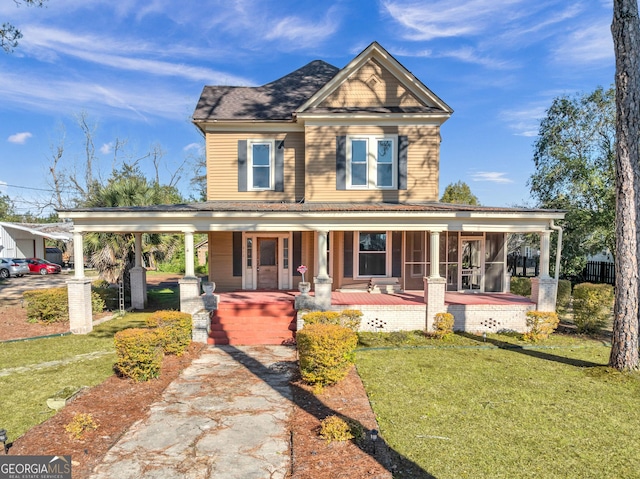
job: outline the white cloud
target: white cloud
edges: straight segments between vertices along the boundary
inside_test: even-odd
[[[558,47],[553,50],[553,55],[554,59],[557,63],[564,64],[568,63],[575,64],[602,64],[604,63],[612,65],[614,60],[614,53],[613,42],[610,27],[610,19],[606,18],[601,18],[597,23],[586,25],[582,25],[558,41]]]
[[[184,91],[177,91],[169,85],[121,84],[104,79],[102,83],[87,81],[71,81],[38,76],[24,77],[20,75],[0,71],[0,103],[17,105],[34,111],[65,112],[76,112],[82,110],[94,111],[100,109],[108,111],[112,114],[131,117],[131,113],[146,122],[149,115],[172,119],[190,114],[193,110],[193,97],[185,96]]]
[[[552,100],[545,100],[539,104],[533,104],[518,110],[505,110],[500,113],[501,120],[505,122],[510,129],[515,131],[515,134],[519,136],[532,137],[537,136],[541,119],[546,115],[546,111]]]
[[[32,133],[28,132],[21,132],[9,136],[7,140],[11,143],[20,144],[25,144],[27,140],[33,136]]]
[[[478,172],[472,174],[472,181],[482,182],[505,183],[513,183],[513,181],[505,176],[508,173],[502,172]]]
[[[192,150],[201,151],[203,150],[203,145],[199,143],[194,143],[196,142],[186,145],[183,149],[183,151],[187,152]]]
[[[246,85],[250,83],[246,78],[202,67],[187,65],[183,61],[174,62],[152,59],[148,57],[171,55],[183,59],[187,56],[201,58],[210,56],[210,52],[190,47],[171,46],[160,48],[137,39],[131,39],[127,41],[117,40],[104,36],[86,35],[76,35],[67,31],[53,28],[32,26],[24,28],[25,39],[22,43],[22,48],[32,53],[42,60],[51,62],[55,61],[62,55],[70,56],[88,62],[111,68],[155,75],[181,77],[189,80],[211,84],[223,84]]]
[[[279,21],[266,32],[265,38],[269,40],[284,40],[290,48],[301,49],[316,45],[320,42],[333,35],[337,29],[340,22],[333,18],[331,11],[322,19],[316,22],[310,21],[294,16],[289,16]]]
[[[382,3],[383,7],[390,16],[408,30],[404,36],[408,39],[418,41],[426,41],[441,38],[479,35],[497,22],[507,22],[520,14],[517,8],[509,12],[508,7],[515,6],[522,4],[523,0],[471,0],[451,2],[450,0],[438,0],[427,5],[420,1],[389,0]]]
[[[110,143],[104,143],[100,148],[100,152],[105,155],[111,153],[113,150],[113,142],[108,142]]]

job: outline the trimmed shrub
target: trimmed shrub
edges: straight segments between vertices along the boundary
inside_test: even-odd
[[[26,304],[28,322],[39,322],[48,324],[58,322],[68,321],[69,317],[68,308],[68,297],[67,288],[51,288],[45,289],[26,291],[22,294]]]
[[[304,321],[305,325],[318,324],[332,324],[342,326],[350,329],[355,332],[359,330],[361,321],[363,314],[360,310],[348,309],[340,312],[332,311],[316,311],[305,314],[302,318]]]
[[[440,339],[450,338],[453,334],[454,318],[453,314],[444,312],[445,313],[437,313],[434,318],[433,329],[433,335]]]
[[[614,299],[614,293],[613,286],[606,284],[602,284],[582,283],[575,286],[573,292],[574,322],[579,333],[595,333],[605,326],[610,317]]]
[[[321,390],[324,386],[337,383],[345,377],[355,360],[355,350],[357,343],[357,336],[355,332],[345,327],[329,324],[312,324],[297,333],[296,338],[299,356],[299,362],[302,378],[305,382],[315,385]]]
[[[325,418],[321,421],[319,434],[321,438],[325,439],[328,444],[334,441],[346,441],[354,438],[355,437],[351,430],[351,427],[347,421],[335,415],[332,415]]]
[[[163,310],[154,313],[146,319],[146,325],[152,328],[156,328],[156,333],[160,344],[166,354],[172,354],[178,356],[182,355],[191,342],[192,336],[192,318],[190,314],[177,311]]]
[[[527,297],[531,297],[531,282],[530,278],[524,277],[511,277],[510,284],[510,292],[514,294]]]
[[[102,298],[97,292],[93,291],[91,292],[91,296],[92,312],[95,313],[100,313],[105,310],[106,306],[105,302]]]
[[[141,382],[159,377],[163,355],[163,350],[159,343],[159,337],[154,329],[129,328],[115,334],[114,339],[117,359],[114,365],[114,371],[120,376],[129,378],[137,382]]]
[[[69,433],[70,437],[77,440],[81,440],[87,431],[98,429],[99,425],[97,421],[93,418],[91,414],[85,413],[79,413],[74,416],[72,420],[64,426],[66,432]]]
[[[118,287],[112,287],[107,281],[103,280],[97,280],[92,282],[91,289],[92,287],[92,297],[94,293],[100,297],[104,304],[101,311],[107,308],[111,310],[117,309],[118,305]]]
[[[561,279],[558,281],[557,294],[556,307],[558,311],[563,313],[567,311],[570,305],[572,288],[571,281]]]
[[[557,314],[553,312],[530,311],[526,313],[526,324],[529,329],[529,331],[523,334],[523,340],[534,342],[541,340],[547,339],[549,335],[555,331],[559,323],[559,319]]]

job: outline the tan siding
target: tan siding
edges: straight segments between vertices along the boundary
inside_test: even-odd
[[[211,201],[220,200],[299,201],[304,197],[304,134],[301,132],[281,134],[267,133],[237,133],[222,132],[218,133],[206,133],[207,178],[207,199]],[[285,141],[284,169],[284,192],[262,191],[256,191],[238,192],[238,141],[249,139],[273,139]]]
[[[425,106],[413,94],[409,92],[397,78],[384,68],[376,60],[371,59],[356,72],[349,77],[341,86],[324,100],[319,106],[324,107],[361,107],[384,106]]]
[[[323,127],[307,126],[306,131],[306,180],[305,197],[307,201],[324,201],[339,202],[346,201],[361,202],[384,201],[390,202],[401,201],[438,201],[439,137],[439,126],[405,127],[384,127],[362,126],[340,127]],[[409,141],[407,172],[408,170],[407,190],[336,190],[336,136],[352,134],[381,134],[379,133],[406,135]]]
[[[230,291],[237,290],[242,288],[242,277],[233,277],[233,264],[232,260],[233,256],[233,232],[215,232],[208,235],[209,255],[209,279],[216,282],[216,291]]]

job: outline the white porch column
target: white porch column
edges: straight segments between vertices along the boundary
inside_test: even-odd
[[[135,239],[135,266],[130,270],[131,294],[131,298],[132,308],[138,310],[144,309],[147,303],[146,270],[142,265],[142,233],[135,233],[134,237]]]
[[[314,287],[316,306],[323,310],[328,310],[331,306],[331,300],[332,278],[328,277],[327,258],[327,241],[328,231],[324,230],[319,230],[317,233],[318,269],[318,273],[314,280]]]
[[[195,259],[194,242],[194,236],[193,231],[187,231],[184,233],[185,251],[185,277],[195,277],[194,263]]]
[[[439,269],[439,248],[440,231],[431,231],[430,234],[430,278],[440,278]]]
[[[74,261],[74,278],[84,278],[84,265],[83,242],[83,236],[81,232],[74,232],[73,235]]]
[[[446,278],[441,277],[439,271],[440,231],[430,231],[430,275],[424,278],[424,298],[426,305],[426,322],[425,326],[427,331],[431,331],[433,324],[434,318],[437,313],[446,312],[445,303]]]
[[[74,334],[85,334],[92,331],[92,316],[91,293],[91,279],[84,276],[83,238],[82,232],[74,231],[73,235],[74,249],[74,277],[67,280],[69,316],[70,324],[70,331]]]
[[[555,312],[556,308],[557,286],[557,281],[549,276],[550,248],[550,237],[551,231],[545,230],[540,233],[540,265],[539,276],[531,279],[531,284],[532,288],[531,295],[531,299],[536,303],[538,311]]]
[[[545,230],[540,233],[540,267],[539,276],[542,278],[549,278],[550,249],[550,237],[551,231]]]
[[[195,257],[194,252],[194,238],[193,231],[184,231],[185,253],[185,276],[179,280],[180,290],[180,311],[193,314],[203,308],[200,296],[200,280],[195,276],[194,261]]]

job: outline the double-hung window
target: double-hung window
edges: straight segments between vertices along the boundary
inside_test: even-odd
[[[386,136],[365,135],[361,136],[347,136],[347,168],[347,182],[348,188],[357,189],[397,189],[397,167],[398,159],[397,136],[392,135]]]
[[[274,141],[265,141],[255,140],[248,142],[248,157],[249,161],[248,176],[249,189],[254,190],[272,190],[274,183]]]
[[[358,276],[387,276],[387,250],[388,244],[386,231],[375,231],[373,232],[359,232],[357,236],[358,240]]]

